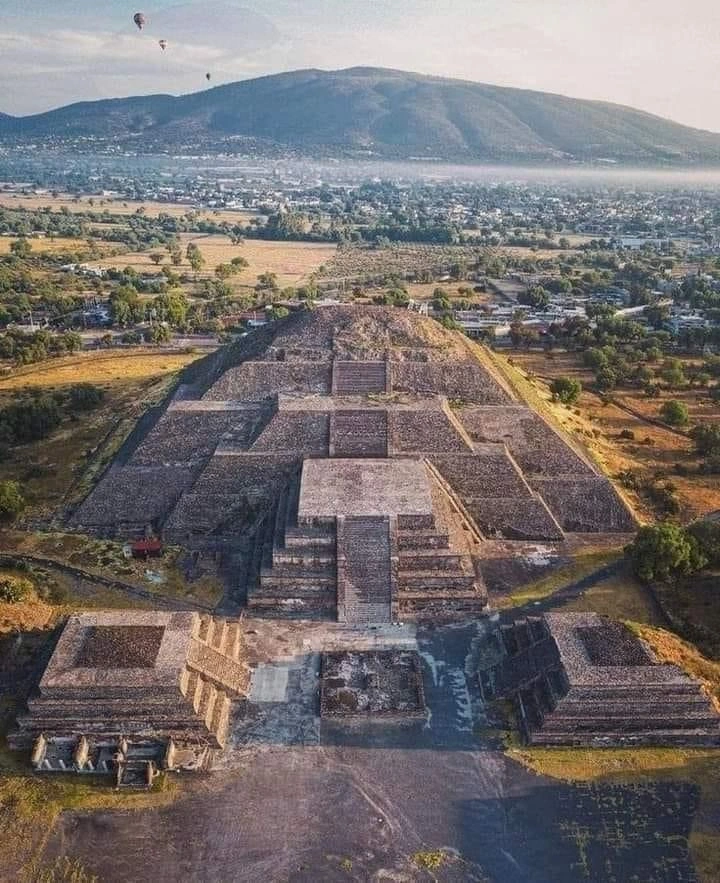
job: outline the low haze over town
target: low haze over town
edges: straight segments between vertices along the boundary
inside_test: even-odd
[[[34,883],[436,881],[440,883],[716,883],[720,875],[720,130],[715,6],[695,0],[682,29],[672,8],[601,7],[454,2],[268,3],[159,1],[152,9],[61,0],[27,9],[10,0],[0,19],[0,386],[0,879]]]

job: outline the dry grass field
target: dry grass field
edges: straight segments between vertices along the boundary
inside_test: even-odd
[[[592,376],[581,364],[576,354],[553,353],[551,358],[541,352],[513,353],[509,356],[496,355],[525,397],[548,413],[579,441],[609,476],[614,480],[622,471],[631,470],[644,480],[670,480],[675,486],[681,506],[680,519],[687,521],[720,508],[720,477],[696,473],[698,461],[691,440],[684,434],[647,422],[647,418],[656,419],[664,399],[679,399],[688,405],[691,421],[720,419],[720,409],[700,390],[695,388],[663,393],[660,398],[650,400],[639,390],[618,390],[613,395],[614,402],[603,402],[600,396],[591,390]],[[559,376],[569,376],[581,380],[584,390],[576,405],[571,408],[552,403],[548,387],[552,379]],[[620,486],[616,485],[633,506],[643,520],[654,520],[654,514],[644,501]],[[689,474],[677,474],[676,463],[688,469]],[[620,438],[622,432],[633,432],[634,439]]]
[[[197,245],[206,263],[200,276],[210,275],[219,264],[228,263],[235,257],[244,257],[250,265],[231,278],[232,282],[254,285],[259,275],[266,272],[276,273],[278,283],[281,287],[301,284],[322,266],[332,260],[336,250],[334,245],[299,242],[279,242],[259,240],[246,240],[243,245],[233,245],[228,237],[217,235],[200,236],[182,235],[183,251],[191,240]],[[128,253],[98,261],[98,266],[123,268],[129,265],[139,272],[158,273],[160,269],[151,261],[148,252]],[[175,270],[188,273],[189,267],[183,255],[183,264]],[[163,252],[163,265],[169,265],[169,255],[161,249],[152,251]]]
[[[31,248],[32,254],[51,254],[71,252],[75,252],[79,250],[87,250],[88,246],[87,241],[83,239],[76,238],[54,237],[55,238],[47,237],[43,238],[27,238]],[[0,236],[0,255],[4,255],[9,253],[11,243],[17,240],[17,237]]]
[[[0,208],[34,211],[48,208],[57,213],[62,207],[72,213],[92,212],[101,213],[106,211],[114,215],[133,215],[140,209],[151,218],[163,214],[175,217],[181,217],[193,212],[199,217],[232,224],[239,223],[247,223],[251,218],[263,217],[249,210],[215,210],[207,208],[196,208],[192,205],[149,201],[144,202],[97,196],[83,196],[78,198],[61,194],[54,198],[51,194],[24,195],[0,192]]]
[[[36,387],[52,389],[83,382],[97,384],[109,390],[114,386],[137,382],[152,381],[176,372],[199,357],[197,353],[159,350],[138,350],[129,351],[89,352],[43,362],[20,369],[9,376],[0,378],[0,399],[11,393]]]

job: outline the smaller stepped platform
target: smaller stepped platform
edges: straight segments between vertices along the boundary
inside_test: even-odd
[[[38,770],[93,772],[97,767],[76,760],[69,766],[61,759],[65,748],[83,743],[85,760],[116,744],[165,746],[165,765],[172,769],[175,762],[182,768],[208,767],[214,755],[226,742],[233,698],[247,694],[251,673],[243,658],[244,650],[239,622],[195,613],[141,612],[123,610],[75,614],[65,624],[53,654],[35,692],[28,699],[26,711],[20,714],[9,742],[14,749],[35,746],[33,762]]]
[[[519,620],[501,627],[495,638],[499,659],[479,676],[485,698],[501,697],[513,700],[524,739],[530,744],[597,747],[642,745],[653,746],[720,746],[720,716],[700,685],[676,666],[657,662],[650,649],[625,626],[593,613],[553,613]]]

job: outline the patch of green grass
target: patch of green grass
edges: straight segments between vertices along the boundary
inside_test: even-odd
[[[434,850],[430,851],[420,851],[414,854],[412,858],[413,863],[420,868],[427,870],[437,870],[445,864],[447,857],[445,853],[441,850]]]
[[[511,594],[497,599],[497,607],[504,608],[519,606],[548,598],[563,588],[572,583],[584,578],[621,557],[621,552],[616,550],[589,553],[578,557],[573,562],[554,571],[546,576],[522,586]]]

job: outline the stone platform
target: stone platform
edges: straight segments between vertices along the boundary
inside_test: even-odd
[[[720,716],[700,684],[675,665],[659,663],[649,647],[624,625],[593,613],[548,613],[541,617],[529,617],[501,627],[495,634],[498,659],[479,675],[485,697],[511,699],[523,735],[529,744],[599,747],[644,745],[655,746],[720,746]]]
[[[420,656],[416,651],[404,650],[378,650],[361,652],[356,651],[324,653],[322,657],[320,710],[323,717],[331,717],[368,719],[374,717],[412,720],[425,717],[425,700]]]
[[[416,459],[344,459],[306,460],[303,465],[298,513],[298,522],[305,523],[333,519],[339,516],[369,517],[404,516],[432,517],[432,502],[427,474],[423,463]]]

